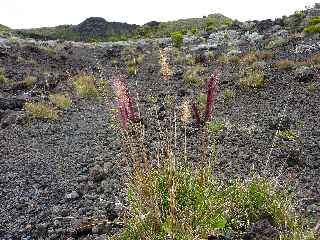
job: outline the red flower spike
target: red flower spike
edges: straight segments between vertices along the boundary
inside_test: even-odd
[[[205,123],[211,121],[213,109],[217,95],[217,87],[221,72],[218,70],[213,73],[208,81],[207,88],[207,101],[205,111]]]

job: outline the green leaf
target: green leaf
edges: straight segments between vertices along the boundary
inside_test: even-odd
[[[211,224],[211,227],[215,229],[218,228],[225,228],[225,227],[227,223],[227,221],[223,214],[221,214],[221,213],[217,215],[213,220]]]

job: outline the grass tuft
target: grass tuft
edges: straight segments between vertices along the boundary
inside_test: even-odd
[[[37,102],[27,102],[24,106],[24,108],[26,111],[32,118],[41,119],[56,120],[58,117],[58,111],[47,103]]]
[[[1,67],[0,69],[0,84],[2,84],[6,83],[7,80],[5,76],[4,71]]]
[[[271,219],[272,223],[277,230],[279,239],[305,239],[305,224],[297,215],[293,207],[291,198],[283,191],[277,189],[272,181],[262,178],[252,178],[245,182],[236,181],[224,184],[214,177],[212,173],[206,168],[191,169],[186,167],[173,168],[169,162],[163,168],[151,171],[146,174],[139,174],[135,176],[128,188],[128,194],[129,212],[127,216],[127,224],[120,238],[127,239],[207,239],[208,235],[216,237],[230,235],[238,239],[258,221],[267,217]]]
[[[83,97],[93,98],[97,98],[99,95],[98,91],[95,84],[95,80],[93,76],[91,75],[87,75],[83,73],[74,77],[73,80],[74,86],[78,94]]]
[[[247,73],[244,77],[240,78],[240,86],[244,88],[261,88],[265,86],[265,80],[263,72],[255,70],[256,71],[251,71]]]
[[[49,96],[50,101],[56,106],[61,109],[68,109],[71,105],[71,100],[69,96],[70,95],[64,94],[53,94]]]

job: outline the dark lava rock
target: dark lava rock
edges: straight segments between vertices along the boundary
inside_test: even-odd
[[[102,167],[98,165],[95,166],[89,170],[89,178],[93,181],[97,181],[95,182],[103,180],[105,176],[105,173]]]
[[[271,225],[268,219],[262,219],[254,224],[251,229],[243,238],[243,239],[248,240],[252,240],[256,239],[263,240],[272,240],[277,238],[278,234],[278,232],[276,228]]]
[[[23,106],[26,100],[22,98],[6,98],[0,97],[0,109],[4,110],[11,109],[11,110],[18,109],[22,109]]]
[[[313,69],[306,67],[300,67],[302,68],[298,68],[295,72],[295,79],[300,82],[304,82],[304,83],[312,81],[316,75],[316,73]]]

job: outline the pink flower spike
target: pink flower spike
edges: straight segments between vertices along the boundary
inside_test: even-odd
[[[218,82],[220,78],[220,74],[221,74],[220,70],[216,70],[211,76],[209,80],[208,79],[207,90],[207,100],[205,112],[205,123],[211,121],[213,109],[217,95],[217,88]]]
[[[124,82],[121,78],[118,78],[114,80],[114,86],[118,108],[122,120],[123,126],[126,130],[127,129],[129,121],[133,122],[137,122],[137,118],[133,105],[133,101],[130,95],[127,87]]]

